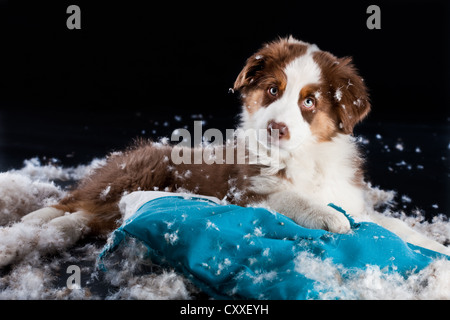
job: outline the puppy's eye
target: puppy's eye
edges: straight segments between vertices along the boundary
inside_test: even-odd
[[[268,89],[269,94],[275,97],[278,95],[278,88],[275,86],[273,86]]]
[[[314,107],[315,106],[315,102],[313,98],[306,98],[303,102],[303,106],[308,109],[310,109]]]

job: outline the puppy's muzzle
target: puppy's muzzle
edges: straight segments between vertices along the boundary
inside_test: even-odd
[[[268,122],[267,129],[267,130],[269,134],[273,137],[278,133],[278,137],[280,140],[283,139],[289,139],[290,135],[289,130],[286,124],[282,122],[276,122],[272,120]]]

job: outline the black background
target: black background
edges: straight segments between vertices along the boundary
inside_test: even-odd
[[[138,2],[79,2],[82,14],[82,30],[70,30],[66,29],[66,8],[71,2],[40,3],[3,0],[1,8],[2,74],[2,104],[17,104],[27,108],[64,109],[68,112],[80,112],[93,109],[124,109],[160,111],[160,106],[173,110],[206,111],[227,109],[225,113],[240,110],[229,99],[227,92],[249,55],[256,51],[263,43],[291,34],[300,39],[317,44],[321,49],[329,51],[338,56],[352,56],[371,90],[374,111],[371,116],[372,120],[394,121],[446,121],[450,115],[446,107],[450,99],[449,87],[450,25],[449,19],[450,5],[447,1],[378,1],[382,14],[382,30],[369,30],[366,26],[366,9],[371,2],[326,1],[222,2],[149,2],[145,5]]]
[[[0,169],[20,168],[24,159],[38,156],[45,160],[54,157],[65,166],[84,163],[109,151],[121,149],[137,136],[155,138],[168,135],[176,128],[191,124],[194,118],[204,120],[206,126],[222,129],[235,127],[240,108],[237,96],[227,93],[248,57],[264,43],[288,35],[313,43],[337,56],[351,56],[370,90],[373,109],[368,119],[355,130],[373,139],[368,148],[368,173],[372,180],[383,187],[402,190],[419,200],[419,205],[429,206],[436,201],[442,210],[450,209],[450,202],[447,198],[449,182],[448,155],[450,112],[450,1],[275,1],[143,2],[79,1],[29,2],[0,0]],[[421,164],[431,161],[421,175],[395,168],[397,161],[417,156],[413,151],[418,144],[421,148]],[[81,7],[81,30],[68,30],[66,26],[66,9],[72,3]],[[366,9],[372,3],[381,7],[381,30],[368,30]],[[393,161],[394,152],[383,153],[384,143],[392,149],[398,141],[414,141],[403,151],[402,158]],[[378,146],[374,134],[381,134],[385,140]],[[397,175],[389,177],[389,166]],[[428,197],[427,203],[420,203],[421,197]]]

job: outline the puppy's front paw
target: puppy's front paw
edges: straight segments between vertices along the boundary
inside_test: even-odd
[[[349,220],[342,213],[338,212],[334,211],[336,212],[327,213],[322,216],[323,229],[334,233],[340,233],[340,234],[349,232],[351,228]]]
[[[317,207],[313,210],[307,215],[298,215],[294,216],[295,221],[300,225],[307,228],[314,229],[321,229],[329,231],[335,233],[346,233],[350,231],[351,227],[350,222],[344,214],[330,207]]]

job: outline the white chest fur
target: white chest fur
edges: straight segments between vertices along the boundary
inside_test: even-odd
[[[318,205],[325,206],[329,203],[333,203],[340,206],[350,214],[356,217],[363,215],[365,210],[364,197],[363,190],[354,183],[358,153],[355,145],[350,136],[344,135],[339,135],[329,142],[315,143],[295,151],[286,161],[286,177],[290,183],[285,187],[293,190],[301,196]]]

